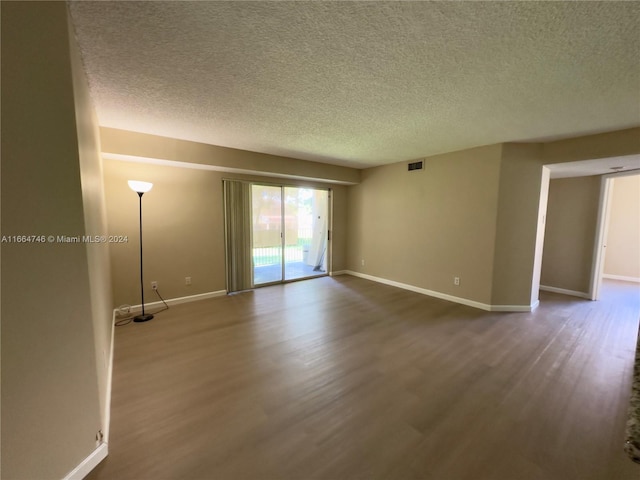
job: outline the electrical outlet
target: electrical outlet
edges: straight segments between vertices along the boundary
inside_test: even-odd
[[[361,265],[364,266],[365,266],[365,261],[363,258],[361,261]]]
[[[454,277],[454,282],[453,280],[454,285],[459,286],[460,284],[460,277]]]
[[[156,281],[152,281],[151,284],[151,286],[153,290],[157,290],[158,288],[158,282]]]
[[[190,276],[186,276],[188,277],[185,277],[185,285],[190,285],[192,284],[192,280]]]

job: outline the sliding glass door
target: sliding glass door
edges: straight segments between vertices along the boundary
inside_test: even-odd
[[[313,189],[293,187],[284,187],[285,246],[284,251],[284,280],[292,280],[326,274],[327,270],[328,222],[328,191]]]
[[[282,187],[259,185],[253,184],[252,189],[252,252],[254,273],[253,278],[254,285],[258,285],[279,282],[283,280],[283,271],[282,204]]]
[[[278,187],[253,184],[252,189],[252,208],[253,232],[252,249],[254,272],[254,282],[256,286],[317,276],[327,274],[328,256],[329,194],[327,190],[293,187]]]

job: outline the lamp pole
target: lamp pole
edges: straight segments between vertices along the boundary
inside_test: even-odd
[[[142,197],[144,193],[149,191],[152,188],[153,184],[147,182],[129,181],[129,187],[138,194],[139,198],[139,240],[140,262],[140,277],[141,299],[142,313],[133,318],[133,322],[145,322],[154,318],[153,314],[145,314],[144,290],[143,269],[143,240],[142,217]]]

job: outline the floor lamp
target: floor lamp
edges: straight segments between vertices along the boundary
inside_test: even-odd
[[[139,195],[139,230],[140,252],[140,274],[141,296],[142,313],[133,318],[134,322],[144,322],[154,318],[152,314],[145,314],[144,290],[143,273],[143,254],[142,231],[142,198],[143,194],[151,190],[153,184],[148,182],[129,180],[128,184],[131,189]]]

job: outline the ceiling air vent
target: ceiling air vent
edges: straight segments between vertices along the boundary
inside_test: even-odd
[[[424,170],[424,161],[417,161],[408,164],[408,171],[419,171]]]

